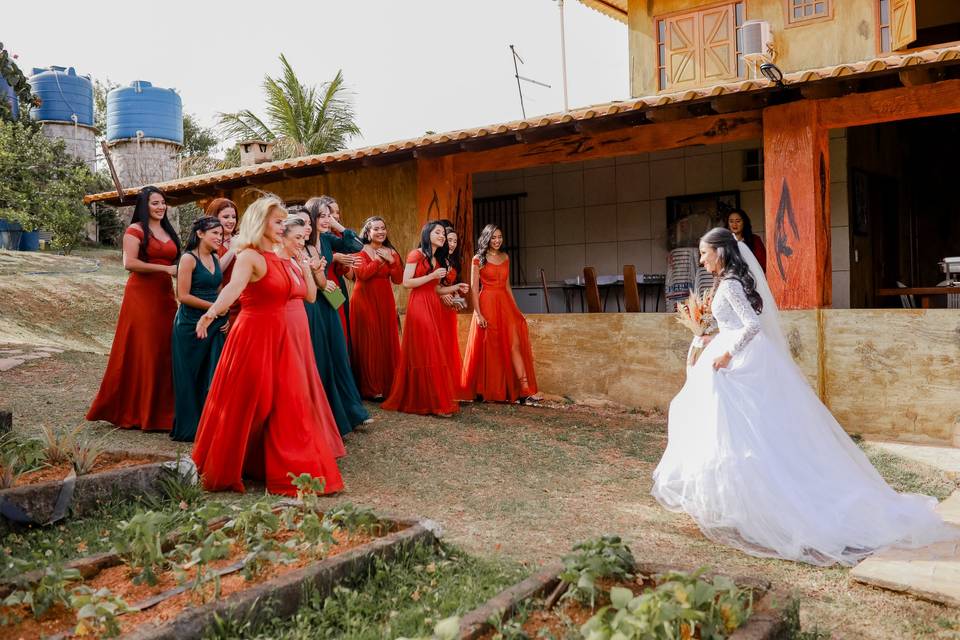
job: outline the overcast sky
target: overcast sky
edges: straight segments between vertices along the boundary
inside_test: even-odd
[[[152,2],[108,0],[83,3],[60,1],[37,5],[22,1],[6,6],[2,41],[28,76],[33,66],[74,66],[79,73],[124,84],[137,78],[179,90],[186,111],[197,115],[204,125],[214,125],[217,113],[247,108],[262,112],[261,84],[264,74],[279,73],[278,55],[284,52],[303,82],[320,84],[342,68],[354,102],[363,136],[350,142],[355,147],[418,136],[429,130],[440,132],[516,119],[522,117],[508,44],[514,44],[525,61],[520,74],[553,85],[550,89],[525,84],[524,97],[528,116],[563,110],[557,0],[315,0],[311,1],[275,0],[267,2],[205,0]],[[569,93],[571,108],[626,98],[629,94],[627,27],[572,0],[565,1]]]

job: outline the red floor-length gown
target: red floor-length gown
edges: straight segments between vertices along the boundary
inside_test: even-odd
[[[322,432],[329,450],[338,458],[345,455],[346,451],[318,372],[311,340],[308,322],[304,305],[307,289],[303,271],[293,261],[287,260],[286,265],[292,280],[291,297],[286,304],[286,322],[293,348],[301,358],[303,374],[307,384],[312,404],[318,409],[318,413],[322,420]]]
[[[172,431],[174,416],[174,397],[172,367],[172,330],[177,309],[171,275],[162,272],[148,273],[131,272],[127,280],[108,363],[98,392],[86,416],[89,421],[103,420],[123,428],[139,428],[145,431]],[[152,233],[148,241],[146,263],[172,266],[177,258],[177,248],[172,239],[162,243]],[[142,241],[143,231],[137,224],[128,227],[125,233]]]
[[[462,359],[459,340],[458,313],[457,308],[447,306],[441,302],[441,336],[451,369],[459,373],[462,369]],[[455,380],[457,400],[472,400],[473,396],[466,391],[461,383],[460,375],[456,375]],[[457,282],[457,270],[451,266],[442,282],[442,286],[451,286]]]
[[[287,324],[287,304],[293,294],[292,279],[282,259],[271,253],[260,251],[267,264],[266,274],[259,280],[248,284],[241,295],[241,310],[235,326],[230,331],[203,410],[193,450],[193,457],[207,490],[244,490],[242,475],[265,480],[268,492],[295,495],[288,472],[298,475],[305,473],[325,479],[325,492],[332,493],[343,489],[343,482],[333,453],[326,444],[324,419],[312,399],[302,356]]]
[[[354,270],[355,280],[351,302],[350,324],[351,360],[361,397],[370,399],[387,397],[391,389],[401,352],[398,319],[392,282],[398,284],[402,283],[403,265],[398,254],[394,253],[394,260],[391,265],[362,251],[357,254],[358,260]]]
[[[401,347],[401,355],[390,394],[382,405],[383,409],[418,414],[451,414],[458,411],[456,372],[450,364],[441,335],[442,315],[441,303],[436,292],[438,280],[431,280],[411,291],[408,302]],[[421,277],[436,270],[418,248],[410,253],[405,262],[417,265],[413,277]]]
[[[479,328],[475,317],[471,323],[464,359],[462,383],[466,391],[473,397],[480,395],[486,401],[499,401],[510,402],[538,393],[533,360],[526,321],[507,288],[510,270],[508,258],[498,265],[488,261],[480,270],[479,310],[487,322],[487,328]],[[518,348],[522,358],[527,379],[527,386],[523,386],[514,369],[511,356],[514,345]],[[479,265],[479,258],[474,258],[473,265]]]

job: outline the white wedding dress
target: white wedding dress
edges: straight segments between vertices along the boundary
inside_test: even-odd
[[[690,514],[708,538],[756,556],[789,559],[824,566],[839,563],[851,565],[880,548],[891,546],[919,546],[942,540],[960,538],[960,529],[945,524],[933,509],[938,502],[932,497],[897,493],[884,480],[817,397],[792,359],[780,328],[777,309],[758,263],[742,242],[739,246],[765,304],[759,317],[752,308],[738,279],[723,279],[717,288],[712,306],[720,330],[688,372],[686,383],[670,404],[667,448],[653,475],[653,495],[665,508]],[[733,356],[728,368],[714,371],[713,361],[728,350]]]

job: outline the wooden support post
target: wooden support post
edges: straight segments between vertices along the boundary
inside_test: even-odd
[[[0,409],[0,435],[11,432],[13,423],[12,416],[12,412],[8,410]]]
[[[444,219],[452,221],[459,237],[460,255],[464,257],[464,270],[469,264],[469,258],[473,251],[473,241],[472,176],[468,173],[454,171],[454,156],[432,157],[418,157],[417,162],[417,195],[418,225],[422,226],[427,220]],[[469,281],[469,273],[464,273],[463,278]]]
[[[772,293],[782,309],[812,309],[831,305],[832,283],[830,246],[829,167],[829,150],[828,131],[821,124],[818,102],[801,101],[765,109],[763,114],[764,171],[765,179],[765,222],[768,255],[766,274]]]

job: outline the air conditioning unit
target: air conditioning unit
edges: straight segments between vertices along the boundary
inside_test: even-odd
[[[763,20],[751,20],[743,23],[741,28],[742,44],[742,53],[745,59],[754,60],[772,61],[773,43],[772,33],[768,22]]]

